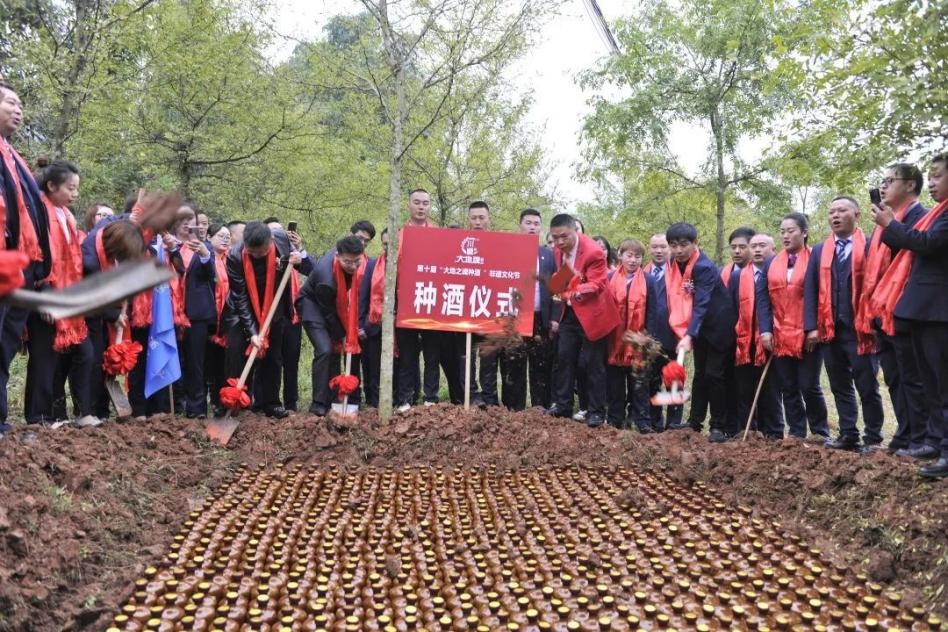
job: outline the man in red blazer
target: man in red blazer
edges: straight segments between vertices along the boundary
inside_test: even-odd
[[[596,427],[605,423],[605,348],[608,334],[619,325],[620,321],[615,301],[607,291],[607,266],[604,253],[594,240],[578,232],[575,219],[570,214],[558,214],[551,219],[550,228],[557,271],[566,266],[572,270],[572,278],[567,288],[558,295],[559,301],[551,327],[558,335],[556,363],[553,379],[553,404],[546,413],[558,417],[571,417],[577,367],[587,374],[588,398],[587,426]]]

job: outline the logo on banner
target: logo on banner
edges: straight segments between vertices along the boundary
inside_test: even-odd
[[[478,239],[473,237],[467,237],[462,240],[461,245],[461,252],[465,255],[473,256],[477,254],[478,250],[476,246]]]

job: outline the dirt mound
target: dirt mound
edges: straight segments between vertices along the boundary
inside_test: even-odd
[[[863,570],[871,580],[884,582],[905,593],[906,603],[939,613],[948,613],[948,594],[938,588],[947,585],[948,485],[924,483],[914,475],[914,467],[881,453],[863,457],[790,440],[712,445],[689,430],[649,437],[610,429],[591,430],[571,420],[549,419],[534,412],[470,411],[444,405],[415,409],[384,424],[371,412],[354,421],[322,420],[300,414],[278,422],[246,414],[228,450],[208,442],[198,422],[160,417],[138,424],[108,424],[100,428],[53,430],[23,426],[0,442],[0,630],[99,629],[128,595],[135,577],[166,550],[178,526],[194,506],[231,475],[239,463],[272,465],[278,463],[338,464],[350,468],[409,464],[495,466],[506,469],[558,464],[619,465],[661,472],[682,483],[707,482],[727,499],[778,519],[841,562]]]

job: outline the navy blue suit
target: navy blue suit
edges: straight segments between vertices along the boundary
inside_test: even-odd
[[[206,244],[209,254],[206,262],[202,262],[199,253],[193,253],[185,277],[185,312],[191,325],[183,331],[183,337],[179,352],[182,368],[182,379],[183,402],[186,415],[190,417],[207,416],[207,389],[205,375],[205,365],[208,337],[216,326],[217,316],[215,300],[216,269],[211,246]],[[172,265],[180,275],[184,273],[184,263],[179,249],[170,254]]]
[[[916,448],[924,444],[929,420],[921,379],[918,373],[910,334],[904,321],[899,321],[893,336],[888,335],[877,326],[878,349],[876,353],[893,406],[898,426],[889,444],[889,449]],[[906,213],[902,223],[910,229],[928,211],[917,201]],[[899,248],[891,248],[893,258],[898,252]],[[877,226],[873,232],[873,236],[882,228]],[[869,242],[867,242],[867,254],[869,250]]]
[[[897,319],[905,322],[910,333],[918,375],[922,381],[928,407],[929,419],[925,442],[940,448],[941,457],[948,457],[948,291],[948,214],[942,213],[927,231],[914,230],[897,221],[890,223],[882,234],[882,241],[893,248],[908,249],[914,253],[912,268],[903,293],[893,312]]]
[[[659,267],[652,263],[652,268],[646,273],[652,280],[652,290],[654,294],[654,302],[649,296],[649,304],[654,308],[652,312],[653,320],[646,323],[646,329],[661,345],[663,354],[654,361],[649,372],[649,394],[653,395],[660,390],[662,381],[661,371],[670,360],[676,356],[676,337],[669,324],[669,316],[666,287],[664,277],[668,263],[663,266]],[[663,408],[659,406],[651,406],[650,414],[653,430],[660,431],[673,424],[677,425],[681,423],[683,412],[683,406],[667,406],[667,419],[663,422],[662,414]]]
[[[706,394],[710,416],[710,429],[719,430],[730,436],[738,430],[728,417],[728,377],[733,364],[735,337],[736,312],[727,288],[723,284],[718,269],[710,259],[702,253],[694,265],[692,276],[695,288],[691,319],[686,333],[692,337],[694,354],[694,373],[691,391]],[[689,424],[698,431],[703,427],[703,419],[697,416],[700,406],[693,401]]]
[[[863,439],[866,445],[876,445],[882,442],[881,430],[884,417],[877,381],[878,361],[874,355],[858,355],[857,350],[857,339],[854,327],[855,317],[852,306],[851,271],[851,254],[841,263],[834,252],[831,268],[831,300],[835,331],[834,339],[821,344],[824,362],[838,413],[841,438],[858,441],[859,433],[857,426],[858,409],[856,398],[858,392],[862,407],[864,423]],[[824,243],[815,245],[810,255],[804,288],[804,331],[809,332],[817,329],[817,317],[820,286],[819,269]]]
[[[360,342],[361,348],[362,387],[364,391],[365,404],[370,407],[377,408],[379,403],[381,366],[381,325],[368,322],[371,298],[371,282],[378,259],[372,257],[367,263],[360,288],[359,327],[367,334]]]

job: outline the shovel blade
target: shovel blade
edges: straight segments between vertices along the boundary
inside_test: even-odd
[[[228,444],[239,424],[239,421],[229,415],[222,419],[215,419],[207,423],[206,428],[206,433],[209,438],[224,447]]]
[[[106,379],[105,386],[110,399],[115,408],[117,417],[122,418],[130,417],[132,413],[132,409],[128,400],[126,392],[115,377]]]
[[[690,397],[690,393],[685,390],[673,393],[668,391],[661,391],[652,396],[650,401],[653,406],[667,406],[682,405],[688,401]]]
[[[340,416],[347,417],[357,417],[359,408],[359,406],[355,404],[348,404],[344,408],[342,404],[333,403],[332,406],[332,412]]]

